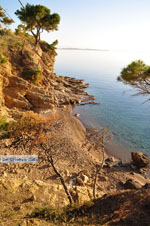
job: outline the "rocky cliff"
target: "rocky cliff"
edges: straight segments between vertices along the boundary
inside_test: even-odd
[[[8,60],[0,62],[0,101],[1,109],[6,110],[10,115],[15,116],[19,115],[22,111],[31,110],[40,112],[48,110],[58,106],[72,104],[80,103],[82,100],[84,95],[88,94],[82,89],[85,88],[89,85],[81,80],[77,80],[73,78],[59,76],[53,73],[56,54],[54,49],[47,50],[45,42],[41,42],[40,46],[35,48],[32,42],[29,38],[22,39],[12,33],[8,35],[3,35],[0,42],[1,50],[1,57]]]

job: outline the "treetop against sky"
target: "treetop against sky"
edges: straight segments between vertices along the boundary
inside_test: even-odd
[[[42,38],[49,42],[52,42],[57,39],[59,40],[59,46],[63,47],[96,48],[103,49],[113,49],[118,50],[122,49],[129,50],[145,50],[150,49],[149,41],[150,39],[150,29],[148,29],[150,25],[150,0],[104,0],[75,0],[77,1],[71,0],[54,0],[56,1],[48,0],[22,0],[22,2],[25,6],[27,3],[34,4],[39,4],[44,5],[50,9],[52,13],[58,13],[61,17],[61,22],[59,26],[59,31],[50,33],[43,33]],[[1,0],[1,6],[4,7],[15,21],[16,23],[11,25],[12,29],[16,28],[20,21],[14,13],[18,8],[19,10],[21,6],[18,0],[9,1]]]

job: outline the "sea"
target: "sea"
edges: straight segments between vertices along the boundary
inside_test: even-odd
[[[99,130],[106,127],[110,132],[111,130],[112,138],[106,146],[109,153],[117,157],[127,160],[130,158],[132,151],[140,151],[146,154],[150,155],[150,101],[146,101],[150,98],[150,96],[145,96],[135,95],[138,91],[134,88],[117,81],[117,76],[119,76],[122,69],[134,60],[143,60],[146,64],[150,64],[150,52],[146,51],[113,51],[79,50],[57,50],[58,56],[56,57],[55,68],[55,73],[59,75],[73,77],[79,79],[83,79],[84,81],[89,83],[89,88],[85,89],[89,94],[94,95],[96,102],[100,102],[100,105],[92,105],[76,106],[73,113],[81,113],[79,118],[86,127],[93,127]]]

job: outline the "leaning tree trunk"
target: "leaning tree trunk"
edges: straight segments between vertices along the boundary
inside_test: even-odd
[[[71,204],[73,204],[73,200],[71,195],[68,189],[62,176],[56,168],[53,160],[52,156],[49,156],[48,159],[55,173],[56,173],[60,180],[62,185],[63,185],[64,189],[70,203]]]

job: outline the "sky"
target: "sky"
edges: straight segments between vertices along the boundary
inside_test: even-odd
[[[44,5],[50,9],[51,9],[51,13],[57,13],[61,16],[61,20],[58,31],[48,32],[50,33],[44,32],[42,35],[42,39],[47,41],[51,43],[57,39],[59,42],[59,47],[92,48],[112,50],[137,50],[141,51],[150,50],[150,0],[27,0],[22,0],[22,4],[26,5],[26,3],[35,4],[39,4]],[[0,0],[0,4],[10,15],[16,23],[12,25],[12,29],[15,29],[20,22],[14,13],[18,9],[21,7],[18,0]]]

